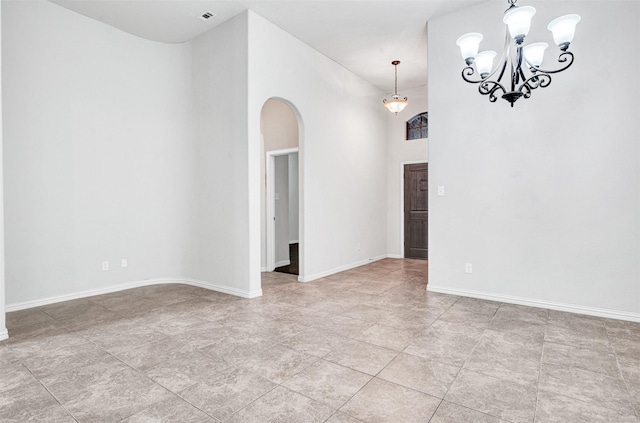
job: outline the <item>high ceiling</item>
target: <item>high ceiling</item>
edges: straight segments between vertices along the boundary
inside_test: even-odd
[[[190,40],[243,11],[250,9],[389,94],[393,89],[393,68],[390,63],[396,59],[401,61],[398,70],[399,91],[426,85],[427,66],[426,41],[427,36],[426,22],[431,18],[489,0],[242,0],[49,0],[59,5],[143,38],[168,43],[180,43]],[[217,15],[205,22],[198,17],[208,11]]]

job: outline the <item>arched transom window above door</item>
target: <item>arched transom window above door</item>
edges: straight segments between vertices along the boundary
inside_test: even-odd
[[[428,138],[428,112],[423,112],[413,117],[406,122],[406,140],[412,140],[417,139]]]

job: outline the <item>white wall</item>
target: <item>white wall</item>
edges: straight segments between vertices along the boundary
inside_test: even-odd
[[[254,13],[249,12],[249,160],[250,198],[255,198],[255,204],[250,205],[250,225],[259,228],[260,218],[260,111],[265,101],[273,97],[285,99],[293,106],[299,118],[301,138],[299,155],[301,192],[300,205],[301,227],[300,240],[301,280],[309,280],[386,254],[386,115],[387,111],[380,104],[383,93],[332,61]],[[251,269],[259,269],[260,232],[256,230],[251,240],[251,246],[257,259],[250,263]]]
[[[2,102],[2,84],[0,83],[0,340],[6,339],[8,336],[5,320],[5,269],[4,265],[5,261],[4,240],[4,224],[3,211],[4,207],[3,194],[3,189],[4,185],[3,180],[3,157],[2,153],[3,147]],[[0,1],[0,51],[1,53],[2,39],[2,4]],[[0,82],[2,81],[2,58],[0,54]]]
[[[289,243],[297,243],[299,235],[299,194],[298,171],[299,162],[297,153],[288,154],[288,175],[289,211]]]
[[[554,77],[551,86],[533,92],[532,98],[519,100],[513,109],[501,98],[494,105],[459,77],[463,64],[454,40],[464,32],[477,31],[486,35],[480,49],[501,48],[503,1],[494,1],[429,22],[430,214],[430,247],[429,290],[438,290],[640,320],[640,107],[637,96],[640,91],[637,74],[640,64],[636,46],[620,40],[640,40],[640,2],[580,1],[528,1],[538,9],[528,41],[541,40],[553,43],[545,25],[553,18],[572,11],[583,16],[571,49],[576,55],[575,65]],[[551,46],[543,67],[554,68],[556,47]],[[445,185],[446,197],[436,197],[435,186]],[[473,274],[464,274],[464,262],[473,263]]]
[[[409,103],[405,109],[397,115],[388,112],[388,118],[387,176],[387,250],[389,255],[393,257],[404,257],[403,242],[404,222],[403,217],[403,163],[428,162],[428,138],[406,141],[406,122],[416,115],[428,111],[426,86],[400,92],[401,97],[408,97]]]
[[[275,266],[277,267],[289,264],[290,259],[289,254],[289,174],[288,155],[274,157],[274,175],[275,203],[275,234],[274,238],[275,246]]]
[[[167,45],[138,38],[45,1],[3,1],[3,73],[6,252],[6,302],[10,305],[90,291],[132,281],[183,275],[187,264],[190,243],[188,226],[193,202],[193,161],[190,48],[189,44]],[[110,261],[111,271],[102,272],[102,260]],[[128,258],[128,269],[120,268],[120,258]]]
[[[198,123],[197,146],[197,211],[194,221],[194,230],[197,241],[196,261],[189,273],[190,278],[202,281],[216,288],[247,297],[261,296],[258,266],[251,281],[251,269],[247,264],[252,260],[260,261],[260,221],[254,227],[249,224],[249,201],[260,203],[260,191],[252,200],[249,183],[247,128],[247,79],[248,39],[247,14],[243,13],[197,38],[191,43],[193,48],[193,83],[195,87],[195,111]],[[250,248],[250,239],[254,236],[258,237],[257,251]],[[254,171],[259,178],[260,163],[256,161]],[[255,147],[260,150],[260,131]]]

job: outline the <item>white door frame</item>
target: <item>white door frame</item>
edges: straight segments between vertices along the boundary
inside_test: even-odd
[[[401,258],[404,258],[405,252],[404,243],[405,235],[404,231],[405,227],[404,216],[404,169],[405,165],[412,164],[417,164],[428,163],[428,160],[419,160],[415,161],[404,161],[400,163],[400,254]]]
[[[266,196],[265,200],[266,204],[266,221],[267,225],[266,242],[266,267],[269,272],[274,271],[275,267],[275,185],[274,181],[275,175],[275,157],[279,156],[283,156],[299,152],[299,147],[286,149],[276,150],[266,152]]]

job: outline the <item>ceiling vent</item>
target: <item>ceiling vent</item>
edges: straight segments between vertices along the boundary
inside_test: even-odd
[[[208,21],[216,16],[213,12],[209,11],[207,11],[205,12],[199,16],[197,17],[203,21],[207,22]]]

